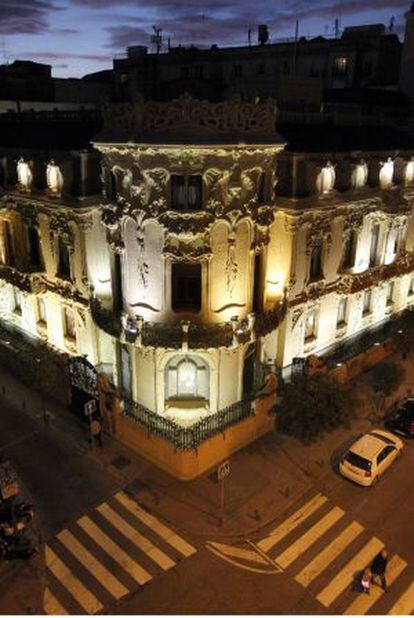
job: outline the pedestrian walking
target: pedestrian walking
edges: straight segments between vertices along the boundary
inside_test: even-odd
[[[370,587],[372,579],[372,574],[370,568],[365,568],[362,574],[361,583],[362,592],[368,594],[370,594]]]
[[[373,583],[377,578],[380,580],[383,590],[387,593],[386,572],[388,561],[388,557],[387,552],[385,547],[375,556],[371,566],[372,577]]]
[[[100,446],[98,447],[102,447],[102,426],[100,422],[97,418],[96,418],[91,421],[90,427],[92,436],[92,439]]]

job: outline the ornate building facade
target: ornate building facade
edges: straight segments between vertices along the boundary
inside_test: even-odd
[[[135,102],[108,107],[103,131],[93,138],[94,150],[65,152],[19,152],[3,149],[0,236],[1,319],[73,357],[83,357],[113,383],[121,397],[122,416],[184,450],[190,451],[219,432],[254,418],[258,395],[268,373],[287,374],[294,360],[314,354],[325,356],[414,304],[414,151],[389,146],[378,149],[317,151],[320,135],[302,148],[287,145],[283,127],[278,127],[276,104],[204,103],[186,96],[170,103]],[[187,479],[224,457],[221,446],[197,470],[181,475]],[[140,441],[143,453],[170,470],[172,461],[147,452]],[[241,442],[252,440],[266,429],[253,425]],[[236,440],[227,446],[227,454],[242,444]],[[97,194],[99,159],[102,195]]]

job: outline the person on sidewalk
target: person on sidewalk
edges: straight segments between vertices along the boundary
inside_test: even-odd
[[[383,548],[376,556],[373,561],[371,566],[372,576],[373,582],[377,577],[380,581],[383,589],[387,593],[386,574],[386,570],[388,562],[388,558],[386,548]]]
[[[370,568],[365,568],[362,574],[361,583],[362,592],[368,594],[370,594],[370,587],[372,579],[372,574]]]
[[[102,426],[98,418],[94,418],[93,420],[92,418],[90,429],[91,427],[92,440],[100,446],[98,447],[102,447]]]

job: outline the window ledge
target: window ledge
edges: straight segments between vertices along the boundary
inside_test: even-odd
[[[66,335],[64,338],[65,345],[68,350],[76,352],[77,350],[77,343],[76,338],[72,337],[70,337]]]

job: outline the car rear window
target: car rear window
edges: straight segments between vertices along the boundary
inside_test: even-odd
[[[349,462],[350,464],[367,471],[371,470],[371,462],[368,460],[356,454],[349,450],[345,456],[345,460]]]
[[[381,434],[380,434],[373,431],[369,434],[379,439],[389,445],[391,445],[395,446],[395,442],[392,440]]]

